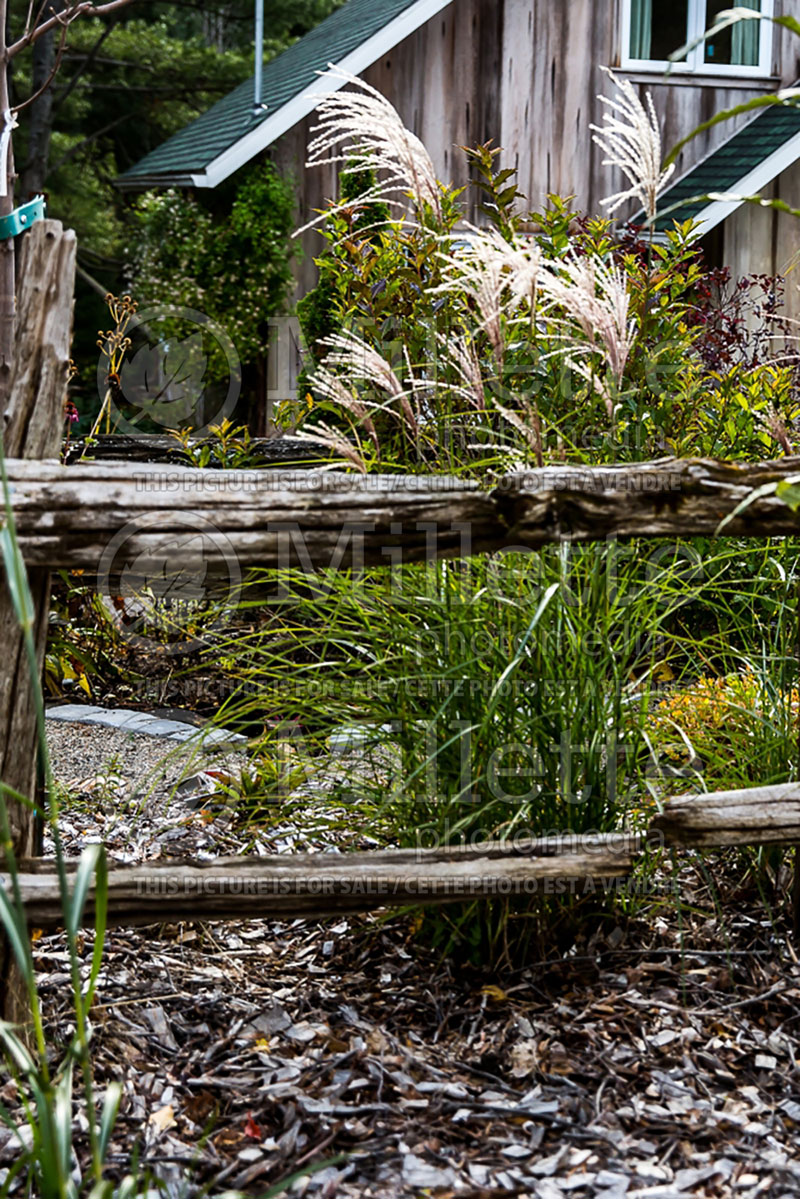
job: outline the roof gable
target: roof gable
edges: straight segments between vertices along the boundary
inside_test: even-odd
[[[659,233],[672,228],[674,220],[681,223],[691,218],[699,223],[695,236],[703,236],[743,204],[744,199],[697,199],[710,195],[751,196],[758,193],[782,172],[800,158],[800,106],[776,103],[767,107],[686,173],[661,195],[655,228]],[[640,211],[633,219],[636,223],[645,221],[644,212]]]
[[[321,95],[344,85],[339,80],[322,86],[318,75],[332,63],[354,74],[360,73],[448,5],[453,0],[349,0],[323,22],[264,66],[262,95],[266,110],[262,113],[253,113],[253,78],[245,82],[122,175],[117,182],[123,188],[176,185],[216,186],[315,109]]]

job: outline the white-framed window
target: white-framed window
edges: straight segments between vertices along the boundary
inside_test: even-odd
[[[762,12],[767,18],[773,14],[773,0],[623,0],[623,16],[621,65],[623,69],[664,71],[669,65],[675,72],[754,76],[768,75],[771,69],[772,23],[768,20],[744,19],[698,44],[682,62],[669,63],[669,56],[713,27],[719,13],[736,5]]]

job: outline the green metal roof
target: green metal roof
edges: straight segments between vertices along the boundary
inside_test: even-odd
[[[319,72],[340,61],[405,10],[412,6],[417,0],[350,0],[324,21],[264,66],[262,99],[267,108],[263,113],[253,114],[254,82],[251,78],[215,104],[212,108],[142,159],[120,177],[120,184],[134,185],[138,177],[165,176],[164,183],[172,176],[203,172],[210,163],[317,80]]]
[[[800,131],[800,107],[786,104],[775,104],[767,107],[753,120],[740,129],[702,161],[692,168],[659,197],[659,208],[662,214],[656,218],[655,227],[657,231],[672,229],[674,220],[681,223],[689,219],[697,219],[711,201],[691,199],[711,193],[737,192],[739,182]],[[645,220],[641,211],[633,219],[636,223]],[[680,206],[667,214],[665,210],[675,204]]]

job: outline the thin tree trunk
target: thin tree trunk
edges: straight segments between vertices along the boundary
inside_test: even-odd
[[[53,88],[45,86],[53,71],[55,63],[55,31],[51,30],[34,43],[32,54],[32,94],[45,89],[30,105],[28,116],[28,141],[26,159],[20,178],[20,187],[22,198],[27,199],[44,191],[48,168],[53,119]],[[54,12],[60,11],[64,5],[58,0],[53,0],[49,8]]]

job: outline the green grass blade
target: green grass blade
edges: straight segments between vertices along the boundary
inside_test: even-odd
[[[73,891],[69,902],[67,916],[67,926],[70,933],[74,936],[80,927],[83,913],[94,874],[97,868],[98,861],[102,854],[102,845],[92,845],[83,850],[77,870]]]
[[[105,848],[100,845],[95,870],[95,937],[91,967],[85,999],[86,1010],[90,1009],[102,964],[107,924],[108,898],[108,872]]]
[[[20,970],[26,982],[30,984],[33,969],[27,932],[23,915],[12,905],[4,889],[0,885],[0,921],[10,944]]]

